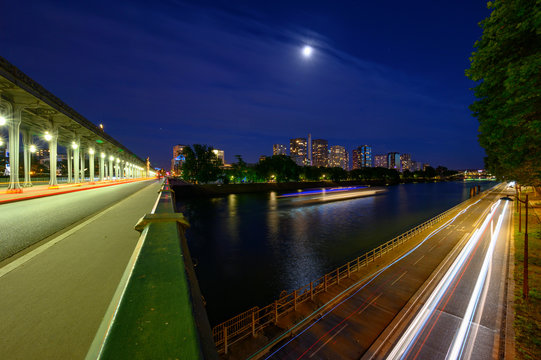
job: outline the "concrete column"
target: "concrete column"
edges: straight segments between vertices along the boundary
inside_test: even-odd
[[[103,181],[105,176],[105,153],[103,152],[102,151],[100,155],[99,172],[99,181]]]
[[[94,154],[95,152],[93,148],[89,148],[88,152],[89,156],[89,180],[90,182],[94,182],[94,176],[95,172],[94,163]]]
[[[74,175],[74,180],[73,180],[76,184],[80,182],[79,175],[80,177],[80,171],[79,167],[80,159],[79,161],[80,154],[79,156],[80,150],[80,143],[79,138],[72,143],[73,151],[73,155]]]
[[[114,158],[111,154],[111,156],[109,156],[109,167],[108,176],[109,180],[112,180],[113,178],[113,162]]]
[[[9,154],[10,176],[10,182],[8,186],[7,193],[21,193],[22,189],[19,182],[19,143],[21,119],[22,107],[17,105],[12,107],[11,114],[7,114],[8,122],[7,120],[8,128]]]
[[[68,183],[72,183],[72,157],[73,153],[72,149],[71,144],[68,144],[67,148],[66,146],[67,164],[67,170],[68,174],[67,181]]]
[[[80,151],[80,182],[85,182],[85,152],[83,148],[81,146]]]
[[[32,185],[30,176],[31,166],[31,154],[30,149],[32,138],[30,131],[27,129],[22,130],[23,140],[23,148],[24,170],[24,182],[23,187],[31,187]]]
[[[50,173],[49,189],[54,189],[58,188],[57,177],[57,151],[58,131],[58,127],[53,125],[52,129],[48,134],[51,135],[51,139],[49,141],[49,151],[50,157],[49,161]]]

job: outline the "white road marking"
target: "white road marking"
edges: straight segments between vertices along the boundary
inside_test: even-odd
[[[326,341],[316,350],[308,357],[311,358],[318,352],[335,337],[349,325],[347,323],[331,337]]]
[[[395,281],[394,280],[392,284],[391,282],[391,286],[392,286],[404,276],[407,272],[408,271],[404,271]]]
[[[380,294],[370,301],[363,309],[358,312],[358,314],[360,314],[376,301],[382,294],[381,292]]]
[[[75,233],[85,226],[111,211],[116,208],[116,206],[138,193],[139,191],[148,188],[145,186],[128,197],[123,199],[119,202],[105,210],[93,216],[82,223],[44,244],[24,255],[10,263],[1,268],[0,269],[0,278],[24,264],[36,256],[42,253],[54,245]]]
[[[415,265],[419,262],[419,261],[423,259],[425,255],[423,255],[414,263],[412,264]]]

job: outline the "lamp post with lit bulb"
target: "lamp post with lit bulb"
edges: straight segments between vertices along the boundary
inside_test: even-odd
[[[58,189],[57,174],[57,147],[58,131],[58,127],[53,125],[51,131],[46,131],[43,136],[44,140],[48,142],[49,148],[49,172],[50,176],[49,185],[48,189]]]
[[[89,158],[89,180],[90,182],[94,182],[94,175],[95,171],[94,166],[94,156],[95,152],[93,148],[90,147],[88,150]]]
[[[22,133],[23,143],[23,149],[24,171],[24,182],[23,187],[31,187],[32,185],[30,176],[31,160],[31,154],[30,147],[32,146],[31,141],[32,143],[32,137],[29,129],[23,129]]]

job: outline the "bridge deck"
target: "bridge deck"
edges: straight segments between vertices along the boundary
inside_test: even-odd
[[[124,188],[131,187],[131,195],[124,194],[121,201],[112,206],[100,210],[82,221],[54,234],[16,259],[11,258],[0,264],[0,334],[0,354],[11,359],[83,359],[86,354],[114,293],[139,237],[139,233],[132,229],[141,216],[150,211],[156,200],[159,185],[156,180],[139,190],[134,184],[116,186],[114,191],[120,191]],[[38,209],[38,216],[46,216],[43,204],[52,198],[41,198],[17,203],[0,205],[4,214],[16,210],[16,206]],[[72,198],[73,211],[77,210],[77,204],[82,196],[94,191],[101,191],[105,188],[53,197],[56,202],[66,197]],[[33,214],[29,213],[28,219],[22,218],[20,222],[31,222]],[[64,216],[59,211],[55,216]],[[3,240],[7,232],[2,232]]]

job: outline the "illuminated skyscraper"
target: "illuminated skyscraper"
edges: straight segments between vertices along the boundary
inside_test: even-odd
[[[394,169],[398,171],[401,171],[401,167],[400,154],[396,152],[392,152],[387,154],[387,164],[389,169]]]
[[[367,145],[363,145],[358,147],[352,151],[352,169],[358,169],[368,167],[372,167],[372,151],[371,147]]]
[[[287,155],[287,149],[286,145],[280,144],[274,144],[273,147],[273,155]]]
[[[319,167],[328,167],[329,163],[328,141],[323,139],[314,139],[312,142],[312,165]]]
[[[307,142],[306,138],[296,138],[290,140],[290,156],[297,165],[302,166],[306,166],[308,161],[307,154]]]
[[[171,172],[175,175],[179,175],[183,164],[185,160],[185,158],[183,154],[183,151],[186,146],[187,145],[175,145],[173,148],[173,157],[171,161]]]
[[[347,171],[348,169],[348,154],[345,148],[345,147],[339,145],[335,145],[330,147],[330,167],[340,167],[343,169]]]
[[[412,171],[413,166],[410,154],[402,154],[400,155],[401,165],[402,171],[403,171],[407,170]]]
[[[375,167],[381,167],[386,168],[388,167],[387,162],[387,155],[385,154],[381,154],[379,155],[375,155],[374,158],[374,163]]]

